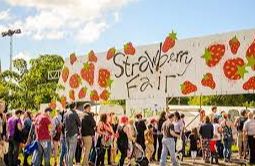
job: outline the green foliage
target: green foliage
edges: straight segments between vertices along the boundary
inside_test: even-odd
[[[0,84],[0,98],[2,98],[7,102],[9,107],[12,108],[33,109],[38,109],[41,103],[49,103],[53,98],[57,98],[57,94],[55,93],[57,86],[58,80],[48,80],[48,71],[54,70],[58,70],[62,68],[64,61],[61,56],[55,55],[42,55],[37,58],[30,60],[30,68],[27,67],[27,62],[22,59],[16,59],[14,62],[14,66],[16,70],[12,71],[8,70],[0,74],[1,83]]]

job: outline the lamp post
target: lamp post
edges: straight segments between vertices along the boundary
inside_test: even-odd
[[[12,70],[12,58],[13,54],[12,56],[13,52],[13,35],[16,34],[20,34],[21,32],[21,30],[19,29],[13,29],[15,30],[9,29],[8,31],[2,32],[2,37],[4,37],[9,36],[10,38],[10,68],[9,68],[11,72]]]

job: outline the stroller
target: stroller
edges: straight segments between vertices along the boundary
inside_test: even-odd
[[[130,160],[128,164],[128,166],[148,166],[149,164],[149,160],[145,157],[145,153],[142,147],[137,143],[132,143],[132,147],[130,148],[130,152],[129,156]]]

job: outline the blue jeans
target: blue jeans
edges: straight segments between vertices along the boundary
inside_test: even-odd
[[[169,152],[171,157],[171,161],[173,166],[177,166],[178,164],[176,160],[175,151],[175,143],[174,138],[168,138],[164,137],[162,140],[162,147],[163,145],[161,156],[160,162],[160,166],[166,166],[166,162],[168,153]]]
[[[230,160],[231,155],[232,153],[231,149],[232,145],[232,139],[230,138],[231,139],[226,139],[222,140],[224,141],[224,148],[223,153],[224,159],[226,159]]]
[[[62,139],[61,142],[61,147],[60,160],[59,158],[60,162],[60,166],[63,166],[63,163],[66,153],[67,150],[66,143],[65,139]]]
[[[50,140],[47,140],[43,141],[38,141],[38,148],[34,151],[33,156],[33,165],[35,166],[39,166],[43,163],[42,162],[44,156],[44,165],[46,166],[50,166],[50,162],[51,150],[51,142]]]
[[[66,149],[67,147],[66,159],[67,163],[65,164],[68,166],[73,166],[73,160],[75,155],[77,144],[78,139],[78,135],[76,133],[74,136],[70,137],[66,137]]]

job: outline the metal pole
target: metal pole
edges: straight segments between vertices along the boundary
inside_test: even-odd
[[[13,48],[13,35],[11,35],[10,38],[10,67],[9,68],[11,72],[12,70],[12,62]]]

